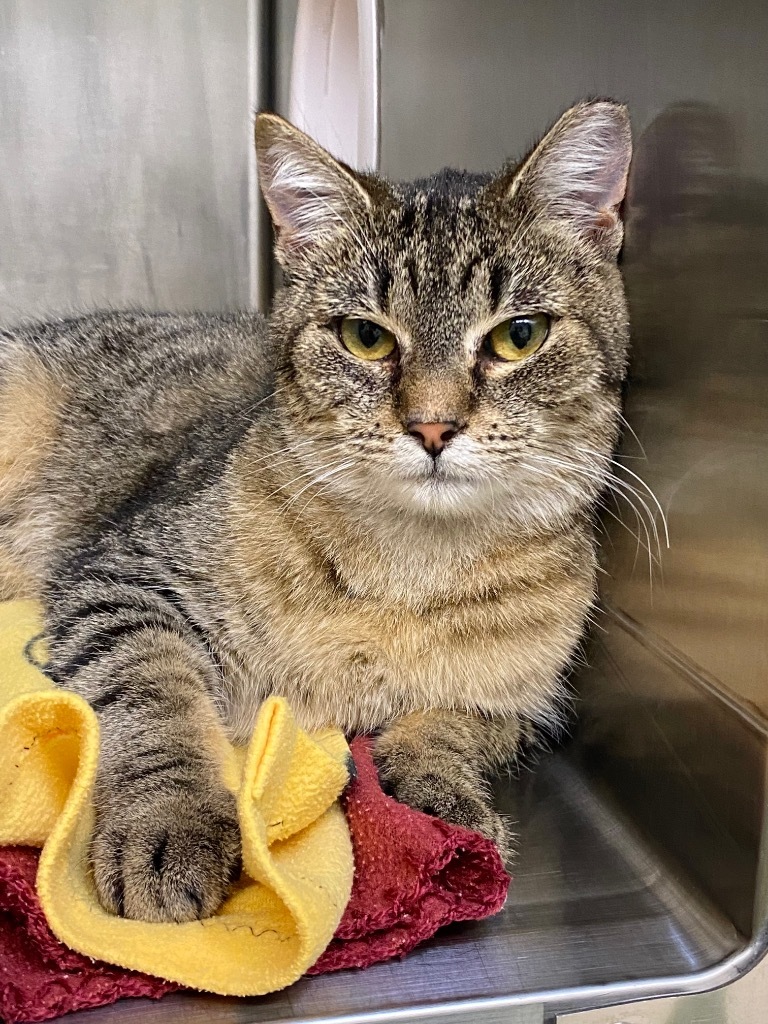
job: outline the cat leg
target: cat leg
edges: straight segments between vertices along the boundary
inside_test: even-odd
[[[526,727],[516,719],[487,719],[463,713],[444,710],[431,710],[407,715],[395,721],[377,738],[374,754],[382,784],[396,799],[412,807],[484,835],[496,844],[505,862],[511,859],[513,838],[506,820],[493,809],[487,773],[500,767],[515,755],[526,735]]]
[[[59,685],[84,697],[98,715],[100,730],[100,758],[94,795],[95,823],[91,854],[95,883],[102,905],[114,914],[146,921],[187,921],[212,915],[222,901],[240,865],[240,838],[234,798],[221,781],[222,726],[210,696],[217,684],[217,670],[206,645],[169,597],[139,584],[120,582],[120,573],[97,565],[81,566],[77,583],[70,577],[48,604],[48,626],[51,660],[47,670]]]

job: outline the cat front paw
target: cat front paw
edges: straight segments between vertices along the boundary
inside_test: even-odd
[[[125,805],[113,804],[99,814],[91,847],[93,874],[99,898],[104,908],[116,915],[149,922],[183,922],[208,917],[221,905],[231,884],[239,875],[241,844],[234,797],[225,790],[204,793],[176,792],[133,801]]]
[[[400,752],[382,751],[374,754],[383,789],[396,799],[414,809],[483,835],[496,845],[505,864],[509,864],[514,856],[514,837],[508,822],[494,810],[484,786],[469,776],[464,765],[452,765],[449,759],[444,765],[420,765],[418,757],[401,756]]]

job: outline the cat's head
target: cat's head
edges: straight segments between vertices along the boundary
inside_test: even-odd
[[[440,517],[484,516],[533,528],[556,525],[592,503],[601,488],[617,433],[620,388],[626,371],[628,324],[622,283],[616,263],[623,236],[618,208],[623,200],[631,150],[628,116],[623,105],[595,100],[569,109],[525,160],[490,176],[448,170],[411,184],[396,184],[346,168],[300,131],[274,115],[260,115],[255,128],[261,185],[276,228],[276,254],[287,275],[271,319],[279,354],[279,410],[284,419],[290,459],[305,470],[303,482],[359,504]]]

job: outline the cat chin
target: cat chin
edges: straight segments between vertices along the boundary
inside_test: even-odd
[[[474,480],[466,476],[450,478],[433,475],[419,479],[404,477],[394,481],[390,477],[382,489],[386,488],[385,504],[398,516],[410,516],[415,520],[438,521],[458,525],[464,520],[475,525],[482,523],[484,529],[515,530],[517,535],[561,529],[583,508],[583,502],[576,500],[569,494],[551,492],[537,496],[529,495],[521,503],[519,493],[515,488],[491,481],[486,477]]]
[[[389,485],[389,498],[395,502],[401,511],[444,518],[460,518],[482,512],[491,506],[491,497],[486,481],[474,481],[465,477],[460,479],[435,475],[419,478],[403,478]]]

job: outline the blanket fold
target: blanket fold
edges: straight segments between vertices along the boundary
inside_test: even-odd
[[[240,770],[237,798],[243,845],[243,876],[217,914],[205,920],[178,924],[151,924],[114,917],[100,906],[88,867],[88,845],[93,825],[92,790],[98,758],[98,723],[93,710],[78,696],[50,687],[24,656],[24,644],[15,650],[16,665],[5,662],[3,676],[15,679],[2,694],[16,693],[10,701],[0,700],[0,844],[43,845],[37,876],[37,892],[54,935],[75,951],[136,971],[150,973],[187,986],[226,995],[258,995],[290,985],[314,964],[333,936],[352,891],[353,859],[348,829],[338,799],[348,780],[346,741],[336,729],[308,736],[298,728],[285,701],[273,697],[264,702],[245,758],[232,750],[229,771]],[[34,604],[0,606],[0,635],[7,625],[19,640],[40,630]],[[23,693],[24,679],[32,685]]]
[[[343,798],[355,854],[355,878],[351,897],[332,942],[308,973],[315,974],[346,968],[366,966],[407,953],[447,924],[484,918],[499,912],[505,903],[510,882],[495,844],[481,835],[411,809],[386,795],[381,789],[371,753],[371,740],[358,736],[351,744],[358,776]]]

